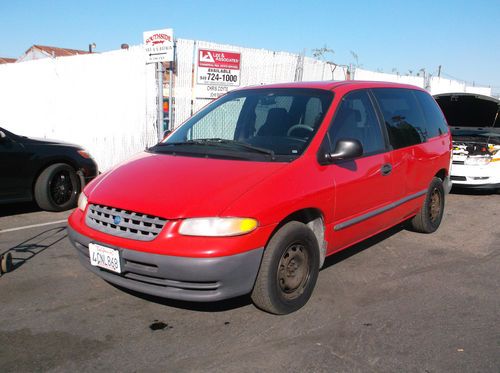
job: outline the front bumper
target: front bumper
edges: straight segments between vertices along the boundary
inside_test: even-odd
[[[481,166],[469,165],[453,164],[451,171],[451,178],[453,186],[464,188],[483,189],[495,189],[500,188],[500,162],[496,162]]]
[[[457,188],[475,189],[478,190],[487,190],[500,189],[500,183],[491,184],[491,183],[486,184],[468,183],[463,183],[459,181],[453,181],[453,185]]]
[[[79,259],[84,266],[92,272],[110,283],[138,292],[160,297],[179,300],[204,302],[217,301],[247,294],[252,290],[259,268],[263,252],[263,247],[239,254],[221,257],[205,258],[196,258],[161,255],[126,249],[93,240],[79,233],[68,225],[67,232],[70,240],[77,250]],[[119,250],[121,259],[122,273],[120,274],[108,271],[91,265],[90,263],[88,246],[90,242],[99,244]]]
[[[452,188],[452,182],[450,176],[446,176],[443,182],[443,187],[446,194],[449,194]]]

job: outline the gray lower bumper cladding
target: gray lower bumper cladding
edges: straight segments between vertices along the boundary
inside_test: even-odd
[[[259,268],[263,252],[263,247],[243,253],[231,256],[208,258],[197,258],[179,257],[146,253],[133,250],[129,250],[106,244],[102,245],[116,249],[120,251],[122,274],[115,273],[90,265],[88,246],[90,242],[100,243],[80,234],[68,226],[67,231],[70,240],[77,250],[80,261],[89,270],[110,283],[138,292],[160,297],[179,300],[205,302],[217,301],[247,294],[252,290]]]

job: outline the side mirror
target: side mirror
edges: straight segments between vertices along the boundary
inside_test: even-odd
[[[333,153],[325,153],[325,160],[330,163],[339,160],[347,160],[355,158],[361,156],[363,153],[363,148],[359,140],[353,139],[341,139],[337,141],[335,149]]]

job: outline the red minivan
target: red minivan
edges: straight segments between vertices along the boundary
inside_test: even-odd
[[[443,215],[445,195],[450,189],[449,174],[451,142],[447,124],[441,111],[431,96],[421,88],[390,83],[345,81],[283,84],[253,87],[232,91],[201,110],[161,142],[96,178],[80,195],[78,207],[69,218],[68,233],[83,265],[106,281],[128,289],[161,297],[189,301],[216,301],[250,293],[255,306],[272,313],[286,314],[301,308],[310,298],[325,257],[407,220],[415,231],[429,233],[437,230]]]

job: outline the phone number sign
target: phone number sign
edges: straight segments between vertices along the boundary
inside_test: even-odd
[[[198,49],[197,58],[197,98],[216,98],[239,86],[240,86],[240,77],[241,53],[202,49]]]

